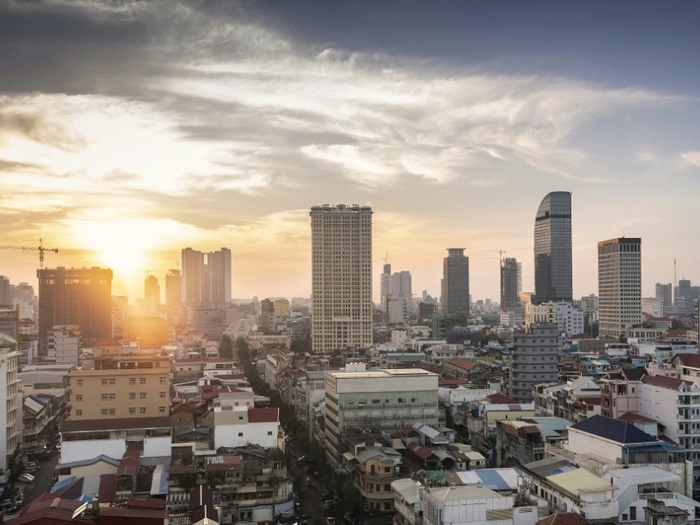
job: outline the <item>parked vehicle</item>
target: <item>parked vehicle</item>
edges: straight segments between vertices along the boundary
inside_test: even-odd
[[[34,476],[28,473],[24,473],[19,476],[18,480],[21,482],[27,483],[31,483],[35,480]]]

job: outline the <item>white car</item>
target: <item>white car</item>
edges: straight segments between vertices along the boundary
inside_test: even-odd
[[[31,474],[27,473],[24,473],[20,475],[18,479],[20,482],[29,483],[33,482],[35,478]]]

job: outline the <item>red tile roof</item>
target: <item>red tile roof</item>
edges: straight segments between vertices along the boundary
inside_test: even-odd
[[[644,422],[653,423],[657,422],[654,420],[633,412],[626,412],[618,417],[618,419],[626,422],[633,423],[637,421]]]
[[[577,513],[571,512],[566,512],[562,513],[556,513],[546,517],[536,522],[537,525],[583,525],[592,523],[589,520]]]
[[[695,368],[700,368],[700,354],[688,353],[677,353],[674,359],[676,359],[682,363],[683,365]]]
[[[459,357],[454,357],[448,361],[448,364],[466,370],[471,370],[478,364],[474,361],[472,361],[465,358]]]
[[[485,399],[494,404],[518,404],[517,400],[513,399],[506,395],[498,392],[485,397],[487,398]]]
[[[279,412],[278,408],[250,408],[248,411],[248,419],[249,423],[262,423],[279,422]]]
[[[680,389],[683,384],[692,385],[692,382],[669,377],[665,376],[656,376],[644,375],[642,378],[642,383],[649,384],[662,387],[676,390]]]

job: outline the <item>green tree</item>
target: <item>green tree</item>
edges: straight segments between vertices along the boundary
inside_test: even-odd
[[[212,491],[216,489],[219,484],[219,479],[215,472],[208,472],[206,475],[206,480],[207,484]]]
[[[361,508],[362,498],[359,490],[351,479],[349,477],[344,483],[342,489],[342,502],[344,513],[349,513],[352,517],[357,517]]]
[[[197,478],[195,473],[188,472],[180,475],[178,482],[178,486],[186,492],[189,493],[197,484]]]
[[[327,525],[327,521],[325,517],[320,515],[317,515],[312,517],[309,521],[309,525]]]
[[[222,335],[219,347],[219,354],[221,358],[234,359],[234,350],[232,341],[227,334]]]
[[[242,361],[247,363],[251,360],[250,349],[248,343],[244,337],[239,337],[235,342],[235,348],[238,358]]]

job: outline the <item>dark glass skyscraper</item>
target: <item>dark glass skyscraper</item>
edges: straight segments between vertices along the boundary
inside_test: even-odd
[[[537,302],[558,301],[572,301],[572,244],[571,221],[571,192],[552,192],[545,196],[538,209],[535,221],[534,236],[535,276],[535,293]]]
[[[460,313],[469,314],[469,258],[463,255],[464,248],[448,248],[448,257],[444,258],[443,269],[443,295],[442,299],[443,307],[443,313],[448,314]]]
[[[521,268],[521,264],[514,258],[506,258],[501,260],[500,276],[501,278],[501,308],[505,309],[520,308],[520,292],[522,291]]]

